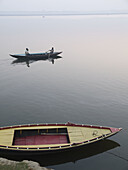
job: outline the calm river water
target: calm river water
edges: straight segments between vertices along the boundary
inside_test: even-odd
[[[67,156],[63,156],[63,159],[59,162],[57,156],[54,163],[50,164],[45,164],[42,159],[42,165],[48,166],[57,170],[91,170],[95,169],[100,170],[124,170],[128,169],[128,149],[127,145],[128,141],[128,16],[69,16],[47,17],[0,17],[0,115],[0,126],[5,126],[17,124],[38,123],[65,123],[69,121],[76,123],[118,127],[124,128],[120,133],[110,138],[111,142],[115,144],[114,148],[98,154],[92,153],[92,157],[85,156],[86,150],[72,154],[70,160],[66,160]],[[56,51],[63,51],[62,58],[55,60],[53,65],[49,60],[33,62],[28,65],[24,62],[16,62],[14,58],[10,57],[9,54],[20,53],[24,53],[26,47],[30,49],[30,52],[41,52],[50,49],[53,45]],[[95,147],[99,147],[97,151],[101,149],[99,145]],[[53,159],[49,157],[48,159]]]

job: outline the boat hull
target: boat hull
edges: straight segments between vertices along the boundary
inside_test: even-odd
[[[63,52],[46,53],[48,52],[44,53],[32,53],[27,55],[23,54],[10,54],[10,56],[11,56],[18,59],[23,59],[36,60],[47,59],[51,57],[53,57],[53,58],[62,53]]]

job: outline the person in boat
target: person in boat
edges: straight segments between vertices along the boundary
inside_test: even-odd
[[[29,55],[29,50],[30,49],[26,48],[25,53],[25,55]]]
[[[49,50],[51,54],[54,53],[54,48],[53,46],[51,50]]]
[[[51,48],[48,52],[48,58],[50,58],[51,54],[55,53],[54,52],[54,48],[52,46],[52,50]]]

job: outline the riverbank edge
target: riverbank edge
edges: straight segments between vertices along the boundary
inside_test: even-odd
[[[0,169],[2,170],[2,169],[6,170],[10,169],[11,170],[21,170],[19,169],[23,170],[21,169],[28,170],[52,170],[54,169],[50,169],[43,167],[40,166],[39,163],[32,161],[24,160],[20,162],[16,161],[14,161],[3,158],[0,157]]]

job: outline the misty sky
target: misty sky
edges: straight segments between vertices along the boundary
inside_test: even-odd
[[[0,11],[43,11],[59,11],[63,10],[70,11],[96,11],[115,10],[128,11],[128,0],[0,0]]]

